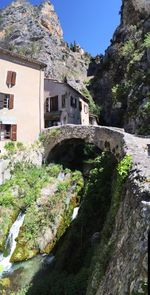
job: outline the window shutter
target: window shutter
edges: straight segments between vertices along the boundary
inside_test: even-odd
[[[11,125],[11,139],[12,141],[16,141],[17,139],[17,125],[13,124],[15,125]]]
[[[56,97],[51,97],[50,100],[50,111],[58,111],[58,96],[54,96]]]
[[[0,94],[0,109],[3,109],[4,105],[4,95]]]
[[[13,109],[14,107],[14,95],[10,95],[9,102],[9,109]]]
[[[79,107],[80,113],[82,110],[82,103],[83,102],[79,101]]]
[[[7,74],[7,78],[6,83],[8,86],[11,85],[12,77],[12,71],[8,71]]]
[[[14,86],[16,83],[16,72],[12,72],[11,82],[11,86]]]

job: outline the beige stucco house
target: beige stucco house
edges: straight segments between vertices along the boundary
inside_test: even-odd
[[[19,141],[25,143],[31,143],[38,138],[40,132],[44,127],[44,69],[45,65],[40,62],[17,55],[6,50],[0,49],[0,150],[4,144],[8,140]]]
[[[65,83],[50,79],[46,78],[44,81],[44,112],[45,128],[57,125],[70,124],[76,124],[89,125],[89,111],[88,100],[79,92],[67,83],[68,82]]]

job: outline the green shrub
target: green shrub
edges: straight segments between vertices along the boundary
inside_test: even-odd
[[[45,132],[41,132],[39,136],[39,141],[43,143],[46,142],[48,142],[55,137],[59,136],[59,135],[61,132],[62,131],[58,128],[52,128],[47,131],[49,132],[43,133]]]
[[[146,101],[148,102],[144,105],[144,110],[150,113],[150,101]]]
[[[83,95],[84,96],[88,99],[89,103],[89,107],[90,113],[91,113],[97,116],[100,116],[101,108],[100,106],[95,103],[88,89],[87,88],[83,88],[81,91]]]
[[[62,165],[55,164],[51,164],[45,167],[47,173],[52,177],[57,177],[62,170],[63,169]]]
[[[117,167],[118,176],[119,176],[121,182],[123,182],[125,178],[126,178],[128,174],[130,169],[131,169],[132,163],[132,157],[130,155],[126,155],[119,163]]]
[[[8,153],[8,155],[13,154],[14,154],[18,151],[24,151],[25,149],[25,147],[22,142],[15,142],[9,141],[11,142],[6,143],[4,147],[5,149]]]
[[[66,192],[68,188],[70,185],[71,184],[67,181],[63,182],[65,181],[61,182],[59,182],[57,188],[58,192],[62,192],[62,191]]]
[[[125,58],[130,58],[132,54],[133,54],[135,49],[135,45],[133,40],[130,40],[126,41],[122,47],[122,56],[127,57]]]
[[[25,148],[22,142],[16,142],[16,146],[17,150],[21,151],[25,150]]]
[[[150,33],[147,33],[145,36],[144,41],[144,45],[146,48],[150,48]]]
[[[15,199],[12,194],[11,191],[8,191],[1,193],[0,198],[0,206],[9,207],[14,206],[16,203]]]
[[[4,147],[6,151],[11,152],[15,152],[16,149],[15,144],[15,143],[11,141],[7,143],[6,143]]]

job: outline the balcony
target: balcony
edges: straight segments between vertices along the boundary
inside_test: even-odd
[[[49,112],[46,112],[44,116],[45,120],[52,120],[53,121],[54,120],[59,121],[61,116],[62,111],[53,111]]]

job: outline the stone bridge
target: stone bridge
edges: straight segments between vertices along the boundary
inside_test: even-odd
[[[122,129],[117,128],[113,127],[95,126],[71,125],[64,125],[60,126],[48,128],[43,131],[42,136],[45,152],[45,160],[47,160],[49,156],[56,147],[59,148],[63,142],[71,140],[83,140],[87,143],[91,143],[98,147],[101,151],[110,151],[118,160],[122,158],[125,154],[129,154],[132,156],[134,165],[135,165],[137,170],[142,172],[146,177],[150,178],[150,155],[148,155],[148,145],[150,145],[150,138],[138,137],[127,133]]]
[[[93,144],[104,151],[109,151],[114,154],[118,160],[126,154],[131,154],[133,161],[133,165],[128,178],[125,182],[120,195],[120,202],[118,211],[115,217],[113,232],[109,241],[115,243],[113,253],[109,260],[109,264],[105,273],[105,275],[99,286],[99,289],[96,294],[111,294],[113,289],[114,294],[131,294],[134,287],[139,286],[141,281],[147,280],[147,258],[148,232],[150,229],[150,155],[148,155],[148,145],[150,145],[150,138],[144,138],[125,133],[124,130],[109,127],[97,126],[66,125],[64,126],[45,129],[42,135],[45,151],[45,156],[47,160],[50,154],[55,154],[56,149],[56,158],[60,150],[63,149],[65,153],[69,152],[67,146],[72,147],[76,140],[80,145],[80,140]],[[72,144],[67,144],[69,140]]]

